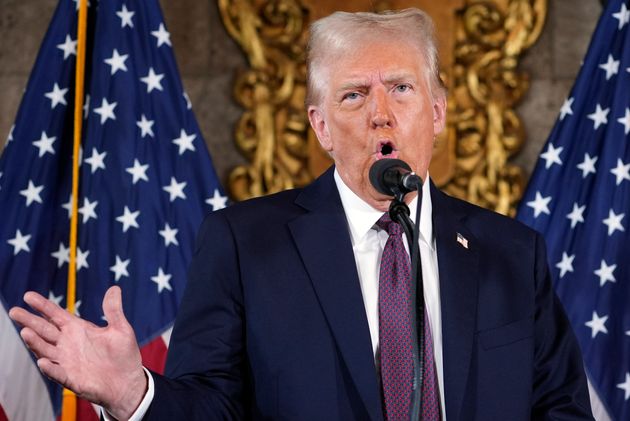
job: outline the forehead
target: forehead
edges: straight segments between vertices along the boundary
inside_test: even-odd
[[[425,63],[419,46],[407,40],[398,38],[386,39],[368,39],[361,42],[351,43],[345,48],[330,54],[328,62],[326,66],[328,70],[328,83],[329,87],[357,79],[372,79],[376,77],[380,79],[386,79],[397,78],[405,76],[419,79],[425,68]]]

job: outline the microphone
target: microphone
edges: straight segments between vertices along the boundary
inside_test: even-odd
[[[390,196],[395,196],[404,195],[419,188],[417,187],[422,184],[422,179],[412,171],[409,165],[404,161],[397,159],[382,159],[374,162],[369,172],[369,180],[373,187],[380,193]]]

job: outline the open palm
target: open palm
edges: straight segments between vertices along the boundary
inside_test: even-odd
[[[100,327],[73,315],[35,292],[25,293],[24,301],[42,316],[35,315],[21,308],[15,307],[8,313],[12,319],[23,327],[20,333],[25,343],[37,358],[37,364],[44,374],[84,398],[105,407],[111,413],[118,418],[128,417],[135,410],[145,393],[147,381],[142,366],[140,353],[133,330],[123,314],[120,287],[112,287],[106,292],[103,302],[103,312],[108,323],[107,327]]]

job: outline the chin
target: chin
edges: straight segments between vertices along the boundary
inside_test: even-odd
[[[384,212],[389,210],[390,203],[394,199],[390,196],[382,195],[372,188],[369,195],[369,199],[368,203],[374,208]]]

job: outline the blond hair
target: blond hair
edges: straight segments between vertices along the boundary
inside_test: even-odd
[[[306,105],[317,105],[322,101],[321,97],[326,81],[324,70],[327,66],[331,66],[330,58],[340,53],[346,52],[369,37],[377,36],[403,39],[418,47],[425,61],[427,82],[432,95],[444,95],[444,87],[439,76],[439,67],[436,44],[432,19],[424,12],[416,8],[410,8],[398,11],[389,11],[382,13],[359,12],[355,13],[337,12],[316,21],[311,26],[307,54],[307,90]]]

